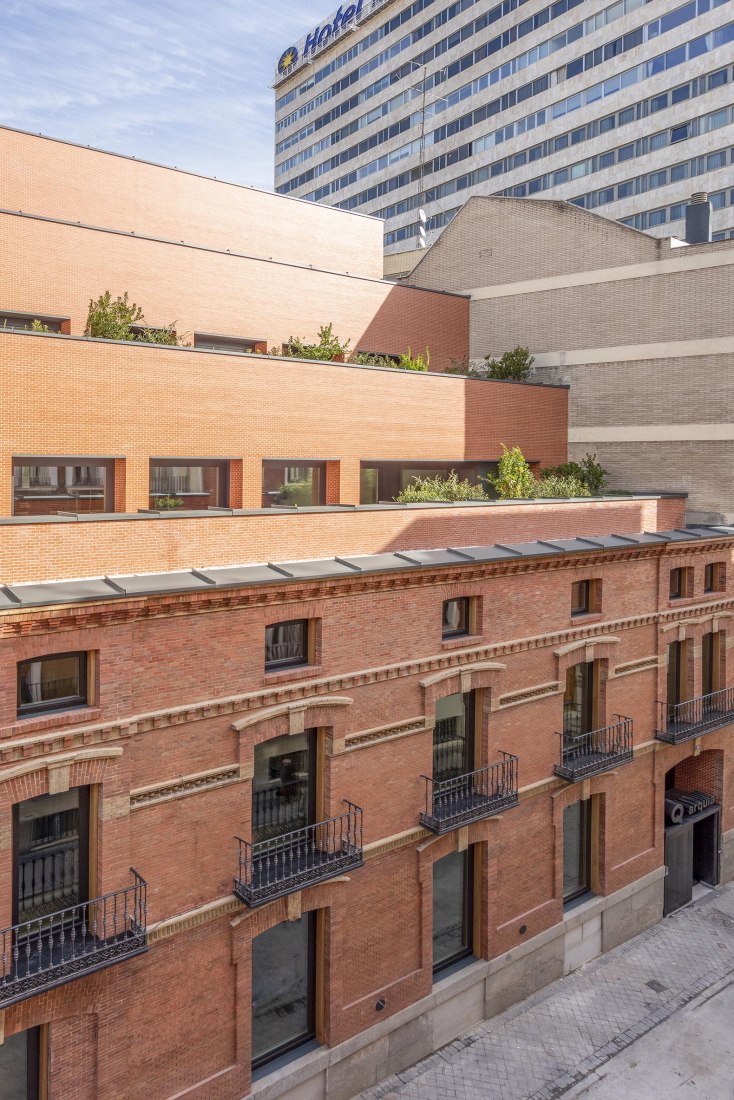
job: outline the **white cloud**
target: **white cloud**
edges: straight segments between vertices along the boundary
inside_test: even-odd
[[[299,38],[330,11],[329,1],[313,0],[239,0],[110,0],[103,6],[92,0],[7,0],[0,10],[0,124],[45,134],[260,187],[272,188],[274,94],[271,87],[277,60],[284,48]]]

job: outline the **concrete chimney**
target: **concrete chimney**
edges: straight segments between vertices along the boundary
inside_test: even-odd
[[[712,238],[711,233],[712,206],[708,198],[708,192],[697,192],[692,195],[685,212],[685,238],[687,243],[691,244],[710,243]]]

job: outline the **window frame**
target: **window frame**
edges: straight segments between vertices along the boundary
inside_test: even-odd
[[[61,653],[51,653],[30,658],[17,662],[16,669],[16,713],[17,719],[42,716],[48,714],[81,709],[90,705],[90,671],[93,666],[89,651],[68,651]],[[21,703],[21,669],[26,665],[45,660],[57,660],[76,656],[79,666],[78,671],[79,681],[83,688],[83,694],[63,697],[39,703]]]
[[[27,496],[18,496],[16,492],[24,490],[22,485],[16,490],[15,478],[17,470],[36,469],[98,468],[104,470],[104,485],[102,490],[103,508],[99,511],[90,510],[79,514],[99,515],[114,512],[116,487],[115,483],[116,459],[110,456],[106,457],[78,455],[67,456],[53,455],[12,455],[11,464],[12,515],[23,517],[24,513],[17,510],[17,505],[25,501],[30,502],[36,499],[43,499],[43,493],[35,498],[32,494]],[[75,499],[70,493],[64,494],[57,492],[60,487],[57,479],[57,485],[48,487],[57,490],[53,497],[59,501],[59,509],[45,512],[28,512],[29,516],[57,515],[59,511],[72,512]],[[68,489],[76,487],[64,484],[64,488]],[[81,501],[86,498],[76,498]],[[68,506],[63,506],[66,501]]]
[[[568,893],[562,892],[562,900],[564,908],[571,906],[584,898],[590,897],[594,894],[593,883],[593,859],[594,831],[593,826],[594,810],[593,797],[585,799],[580,799],[564,807],[563,811],[564,817],[567,812],[577,806],[581,807],[581,818],[579,830],[580,850],[579,869],[583,861],[584,867],[584,883],[572,892]],[[566,832],[564,819],[563,826],[563,849],[562,874],[565,879],[566,857]]]
[[[597,609],[596,604],[596,581],[590,578],[586,578],[572,582],[571,591],[571,615],[573,618],[594,613]],[[576,597],[583,593],[585,597],[582,603],[580,599],[575,602]]]
[[[462,853],[458,850],[447,853],[442,859],[458,855],[463,857],[464,865],[462,900],[462,937],[466,942],[461,948],[437,963],[435,961],[435,943],[433,938],[435,923],[435,896],[434,892],[435,870],[441,859],[434,861],[432,867],[432,972],[434,980],[457,964],[474,956],[475,936],[475,907],[476,903],[475,882],[475,845],[469,845]]]
[[[692,570],[688,567],[683,566],[674,568],[670,570],[669,584],[669,592],[668,596],[669,600],[685,599],[693,595],[693,588],[691,574]]]
[[[473,615],[474,609],[474,602],[472,597],[468,596],[461,596],[457,597],[453,597],[443,601],[442,608],[442,640],[449,640],[462,637],[471,636],[474,631]],[[463,615],[459,617],[463,620],[463,625],[460,625],[457,629],[447,628],[445,624],[446,606],[452,603],[463,605],[464,610]]]
[[[726,563],[722,561],[706,562],[704,573],[704,593],[707,594],[725,591],[726,586],[725,577],[725,573]]]
[[[314,663],[312,651],[313,633],[313,620],[308,618],[300,618],[291,620],[279,620],[265,625],[264,669],[265,673],[277,672],[292,668],[306,667]],[[303,633],[302,656],[288,658],[269,660],[267,655],[268,649],[267,634],[268,630],[286,625],[290,626],[299,625],[303,626]]]

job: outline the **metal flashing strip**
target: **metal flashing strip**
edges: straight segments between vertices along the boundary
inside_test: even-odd
[[[323,580],[426,569],[579,554],[656,545],[660,546],[734,537],[734,526],[719,525],[709,527],[697,524],[689,528],[631,534],[530,541],[509,544],[412,550],[274,563],[257,563],[146,574],[118,575],[43,582],[0,585],[0,611],[17,611],[32,607],[136,597],[182,594],[308,580]]]

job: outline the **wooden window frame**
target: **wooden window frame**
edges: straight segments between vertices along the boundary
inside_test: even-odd
[[[705,564],[704,574],[704,593],[708,594],[725,591],[726,587],[726,563],[722,561],[716,561]]]
[[[668,599],[672,601],[688,598],[694,595],[693,568],[682,566],[670,570]]]
[[[316,637],[315,620],[307,618],[300,618],[291,620],[279,620],[275,622],[266,624],[265,629],[267,638],[267,630],[273,627],[302,624],[305,632],[304,656],[273,661],[267,658],[267,639],[265,645],[265,658],[264,665],[265,673],[275,673],[292,669],[303,668],[316,664]]]
[[[602,588],[600,579],[595,578],[585,578],[571,583],[571,617],[574,618],[601,612],[601,594]],[[576,594],[585,592],[585,603],[575,602]]]
[[[476,598],[469,596],[457,596],[443,601],[442,608],[442,640],[447,640],[474,635],[476,631]],[[456,630],[446,630],[443,624],[443,616],[446,605],[450,603],[463,603],[465,606],[465,614],[464,614],[465,626]]]

